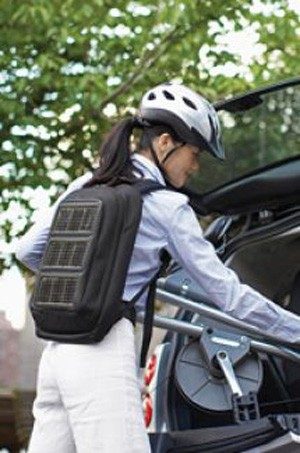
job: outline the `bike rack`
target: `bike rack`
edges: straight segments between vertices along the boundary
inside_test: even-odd
[[[260,338],[258,339],[249,338],[250,342],[250,350],[275,355],[284,359],[290,360],[300,364],[300,353],[273,335],[262,332],[257,328],[249,325],[218,310],[202,303],[193,302],[181,296],[175,295],[159,289],[155,292],[158,299],[170,304],[201,315],[204,315],[232,327],[241,329],[245,334],[240,336],[246,338],[246,334]],[[183,321],[159,315],[155,315],[153,325],[156,327],[169,330],[195,338],[200,337],[206,327],[196,325]],[[145,315],[143,311],[137,314],[137,321],[143,323]]]

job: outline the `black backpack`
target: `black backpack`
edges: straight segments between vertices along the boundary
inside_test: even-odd
[[[148,295],[141,364],[144,366],[152,329],[155,284],[160,272],[167,266],[168,258],[164,255],[162,267],[152,280],[145,285],[131,301],[121,301],[130,260],[142,212],[142,196],[157,190],[167,188],[151,180],[139,180],[134,184],[122,184],[112,187],[104,185],[97,185],[72,192],[59,205],[52,223],[48,241],[37,276],[35,287],[30,303],[30,307],[35,323],[37,336],[45,339],[68,343],[85,344],[99,342],[116,322],[125,316],[134,321],[134,305],[144,291],[150,286]]]

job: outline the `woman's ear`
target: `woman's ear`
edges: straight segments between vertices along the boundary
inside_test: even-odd
[[[157,144],[159,148],[160,151],[164,152],[168,151],[175,145],[174,141],[172,137],[169,133],[166,132],[157,137]]]

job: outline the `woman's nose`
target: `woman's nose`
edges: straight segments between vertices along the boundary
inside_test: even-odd
[[[199,171],[200,167],[199,161],[198,158],[194,160],[193,163],[192,168],[193,172],[195,172]]]

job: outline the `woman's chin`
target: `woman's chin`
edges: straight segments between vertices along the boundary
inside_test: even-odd
[[[171,178],[169,175],[169,180],[171,184],[174,188],[179,189],[185,186],[189,177],[189,175],[185,176],[181,175],[183,176],[176,178]]]
[[[180,181],[178,181],[170,180],[171,185],[175,188],[178,189],[182,188],[184,186],[184,182]]]

